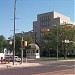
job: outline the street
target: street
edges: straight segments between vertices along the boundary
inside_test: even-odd
[[[35,61],[36,62],[40,63],[42,66],[34,67],[25,67],[21,68],[23,67],[19,68],[10,68],[2,70],[0,70],[0,75],[75,75],[75,61],[67,61],[65,62],[66,61],[62,62],[58,63],[60,62],[54,63],[48,63],[51,61]],[[34,59],[33,61],[34,62]],[[31,61],[31,62],[32,62],[32,61]]]

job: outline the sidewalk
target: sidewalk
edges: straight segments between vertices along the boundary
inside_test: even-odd
[[[14,64],[13,66],[13,62],[9,62],[11,63],[4,64],[0,64],[0,69],[12,68],[23,67],[27,67],[38,66],[42,66],[38,63],[25,63],[21,64],[18,62],[14,62]]]
[[[13,62],[12,62],[5,64],[1,64],[0,62],[0,69],[12,68],[23,67],[30,67],[34,66],[32,67],[37,66],[41,66],[51,64],[64,62],[71,61],[75,61],[75,59],[73,60],[59,60],[49,61],[45,61],[33,62],[32,63],[26,62],[28,63],[24,62],[23,64],[20,64],[20,62],[14,62],[14,64],[13,66]],[[35,59],[34,58],[34,60],[35,60]]]

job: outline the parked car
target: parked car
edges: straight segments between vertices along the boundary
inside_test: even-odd
[[[13,55],[5,55],[5,60],[13,61]],[[18,62],[22,61],[20,60],[22,59],[17,56],[14,56],[14,60]]]

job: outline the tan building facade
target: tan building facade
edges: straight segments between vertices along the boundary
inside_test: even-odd
[[[70,19],[70,18],[59,13],[52,11],[54,12],[50,12],[39,14],[37,16],[37,21],[34,21],[33,24],[33,32],[34,42],[39,44],[41,40],[41,32],[42,34],[41,30],[44,29],[48,29],[53,26],[56,25],[60,25],[69,24],[73,24]]]

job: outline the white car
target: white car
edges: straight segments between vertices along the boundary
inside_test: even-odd
[[[13,57],[15,58],[15,61],[20,62],[21,60],[22,59],[17,56]]]

